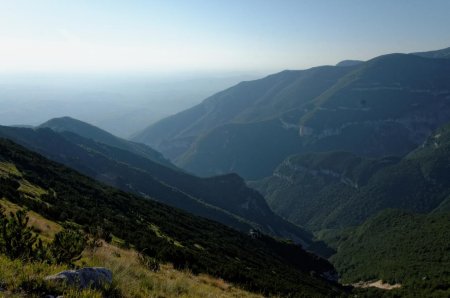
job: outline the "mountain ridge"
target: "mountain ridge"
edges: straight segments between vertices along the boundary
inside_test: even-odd
[[[172,163],[163,157],[163,155],[157,151],[143,144],[131,142],[127,140],[117,137],[110,133],[95,126],[71,117],[65,116],[66,117],[53,118],[37,126],[37,128],[49,128],[57,132],[64,132],[66,131],[78,134],[90,139],[96,140],[111,146],[130,151],[141,156],[169,167],[175,167]]]
[[[60,134],[48,128],[26,129],[22,128],[0,127],[0,136],[9,138],[53,160],[60,162],[104,183],[129,192],[155,199],[170,205],[207,218],[218,221],[247,233],[252,228],[278,237],[291,239],[307,247],[313,244],[312,235],[301,228],[285,221],[272,212],[262,196],[255,191],[247,187],[242,179],[235,175],[230,175],[219,177],[199,178],[163,165],[129,151],[98,142],[92,139],[88,139],[66,130]]]
[[[236,172],[248,180],[259,179],[270,174],[276,166],[289,155],[299,153],[329,151],[348,151],[371,157],[379,157],[385,155],[404,155],[421,143],[439,126],[450,120],[450,107],[446,100],[450,93],[450,59],[432,59],[410,54],[387,54],[350,67],[325,66],[299,71],[284,71],[259,80],[239,84],[210,97],[198,105],[156,123],[135,139],[155,147],[185,170],[204,176]],[[290,144],[284,152],[282,146],[271,145],[270,140],[275,139],[274,143],[281,142],[277,138],[284,135],[289,141],[282,142]],[[261,157],[254,157],[256,151]]]

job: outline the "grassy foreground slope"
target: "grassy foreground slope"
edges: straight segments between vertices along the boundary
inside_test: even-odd
[[[137,197],[100,184],[65,167],[50,161],[7,140],[0,140],[0,159],[2,163],[0,196],[18,205],[24,206],[52,221],[59,222],[70,221],[86,228],[96,226],[110,232],[125,243],[164,262],[169,262],[179,269],[188,269],[196,273],[203,273],[220,277],[252,291],[284,296],[303,297],[317,297],[340,294],[342,290],[319,276],[334,270],[328,262],[302,250],[299,246],[278,241],[261,235],[253,238],[235,231],[220,224],[193,216],[164,205]]]
[[[101,246],[94,249],[85,249],[81,259],[75,265],[85,267],[85,266],[108,267],[113,273],[113,285],[108,291],[120,297],[221,297],[263,297],[260,295],[244,291],[220,279],[203,274],[195,275],[187,271],[175,270],[172,265],[168,264],[161,265],[160,270],[156,272],[150,270],[141,262],[137,251],[102,242]],[[67,265],[60,265],[35,262],[25,262],[21,260],[11,260],[0,254],[0,277],[1,287],[0,296],[13,297],[41,297],[47,294],[61,294],[65,297],[87,297],[91,298],[102,297],[106,294],[104,290],[87,290],[79,291],[74,288],[65,286],[59,288],[44,281],[45,276],[69,269]],[[29,225],[46,243],[52,239],[48,235],[53,235],[61,230],[61,225],[49,220],[34,212],[28,212],[30,220]],[[15,211],[23,208],[2,198],[0,205],[7,211]]]

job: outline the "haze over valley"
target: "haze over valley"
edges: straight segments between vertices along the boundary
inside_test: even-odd
[[[0,125],[29,125],[34,126],[55,117],[68,116],[92,123],[119,136],[128,137],[156,121],[187,108],[200,102],[204,98],[244,80],[257,78],[258,74],[236,73],[218,73],[196,74],[183,73],[165,74],[85,74],[53,73],[28,73],[20,74],[0,75],[1,96],[0,107]]]

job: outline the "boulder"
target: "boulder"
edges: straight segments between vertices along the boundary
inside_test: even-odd
[[[95,288],[100,288],[105,285],[108,285],[112,283],[112,273],[109,269],[100,267],[87,267],[76,270],[69,270],[60,272],[54,275],[49,276],[45,277],[45,280],[53,282],[62,282],[72,286],[75,286],[81,289],[90,287]]]

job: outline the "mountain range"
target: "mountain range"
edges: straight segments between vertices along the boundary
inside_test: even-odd
[[[235,172],[250,181],[268,176],[289,155],[301,153],[331,151],[346,151],[369,157],[379,157],[389,155],[404,155],[422,143],[431,132],[450,120],[450,107],[448,101],[450,94],[450,60],[444,58],[448,48],[440,51],[414,54],[389,54],[359,63],[351,63],[347,66],[323,66],[301,71],[284,71],[259,80],[244,82],[211,96],[198,105],[157,122],[132,139],[147,144],[159,151],[183,169],[204,176]]]

